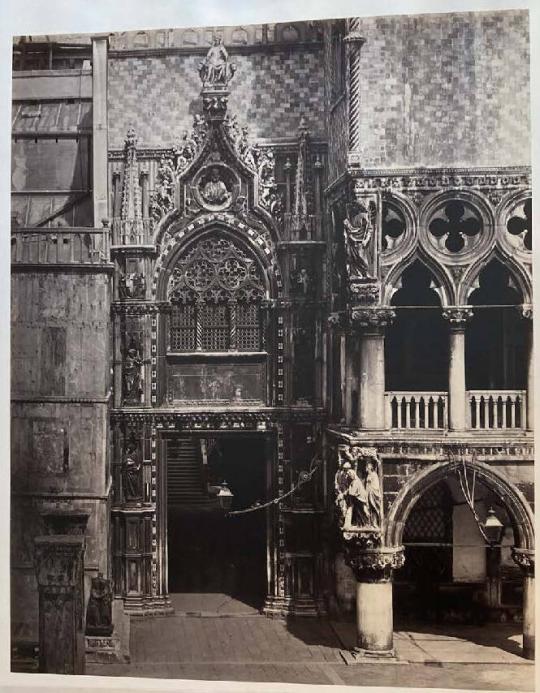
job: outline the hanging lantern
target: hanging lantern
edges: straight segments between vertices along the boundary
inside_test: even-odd
[[[484,532],[490,544],[492,545],[499,544],[504,530],[504,526],[497,516],[493,508],[491,506],[488,511],[486,520],[484,524]]]
[[[234,495],[228,487],[225,481],[220,485],[221,487],[217,494],[217,498],[221,509],[227,512],[231,509]]]

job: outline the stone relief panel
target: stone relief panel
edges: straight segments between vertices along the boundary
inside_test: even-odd
[[[335,477],[335,501],[338,524],[345,540],[364,538],[369,543],[374,543],[380,536],[382,525],[382,472],[381,463],[375,449],[358,447],[341,444],[338,447],[338,467]]]

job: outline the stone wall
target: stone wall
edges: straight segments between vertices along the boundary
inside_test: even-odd
[[[169,146],[181,137],[184,130],[191,130],[194,114],[201,112],[201,83],[198,72],[198,67],[205,54],[171,53],[163,55],[117,55],[109,59],[109,148],[122,148],[128,128],[135,127],[140,147],[156,147]],[[250,138],[278,138],[295,136],[302,116],[313,135],[324,135],[323,59],[320,44],[312,46],[256,51],[238,55],[231,49],[230,58],[236,65],[236,73],[231,82],[228,112],[238,117],[240,123],[248,126]]]
[[[528,12],[519,10],[501,12],[362,18],[360,30],[365,38],[361,61],[361,115],[362,167],[375,167],[528,165],[530,161]]]
[[[109,479],[108,444],[108,396],[110,385],[110,279],[108,274],[94,270],[90,272],[14,272],[12,278],[12,331],[11,542],[13,638],[18,641],[37,641],[37,592],[33,562],[33,538],[45,532],[41,512],[54,509],[74,509],[89,512],[85,558],[87,598],[91,580],[98,570],[108,573]]]

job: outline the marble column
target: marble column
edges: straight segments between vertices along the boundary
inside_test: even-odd
[[[385,405],[385,369],[384,346],[385,329],[391,322],[395,316],[395,312],[387,308],[356,308],[351,311],[351,320],[355,330],[359,334],[360,344],[360,354],[358,416],[358,425],[360,429],[382,430],[386,428]]]
[[[34,561],[39,593],[39,672],[66,674],[83,674],[85,653],[81,614],[83,599],[81,592],[85,543],[84,536],[80,534],[39,536],[34,539]]]
[[[363,656],[376,657],[394,657],[393,634],[393,607],[392,584],[393,571],[404,564],[404,547],[391,547],[363,548],[353,543],[346,546],[346,560],[354,572],[357,582],[356,616],[357,620],[357,653]]]
[[[102,220],[108,218],[108,141],[107,134],[108,130],[107,117],[107,60],[108,34],[92,36],[92,160],[93,172],[92,179],[94,222],[94,227],[101,227]]]
[[[449,360],[448,393],[449,406],[448,417],[449,430],[460,431],[466,430],[469,426],[469,420],[466,388],[465,365],[465,326],[472,316],[472,310],[467,307],[451,307],[443,310],[443,317],[448,320],[450,325],[449,338]]]
[[[515,548],[512,552],[512,558],[522,570],[523,574],[523,655],[526,659],[535,660],[535,590],[534,567],[534,550],[528,549]]]

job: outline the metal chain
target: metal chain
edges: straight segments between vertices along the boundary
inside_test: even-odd
[[[309,471],[300,476],[299,481],[287,492],[263,504],[257,504],[245,509],[227,512],[225,516],[234,516],[262,510],[273,505],[276,505],[280,503],[288,497],[292,495],[303,486],[310,481],[316,472],[320,467],[320,460],[317,455],[311,459]]]

